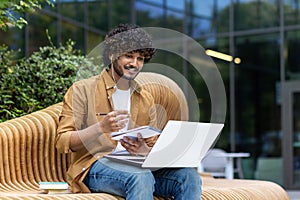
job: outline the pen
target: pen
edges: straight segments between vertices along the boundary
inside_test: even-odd
[[[107,113],[96,113],[96,116],[103,116],[107,115]]]

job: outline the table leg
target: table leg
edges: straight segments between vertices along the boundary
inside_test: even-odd
[[[238,157],[236,160],[237,170],[238,174],[240,179],[243,179],[244,178],[242,169],[241,164],[241,158]]]
[[[227,179],[233,179],[234,177],[234,166],[233,159],[232,157],[228,157],[227,160],[227,162],[225,171],[225,175]]]

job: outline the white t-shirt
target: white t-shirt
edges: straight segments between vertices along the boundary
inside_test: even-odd
[[[115,92],[112,95],[112,99],[114,107],[114,110],[127,110],[130,112],[131,103],[130,96],[130,89],[126,90],[121,90],[117,88],[116,88]],[[119,151],[126,150],[120,143],[119,141],[118,144],[115,150],[115,151]],[[128,130],[129,121],[124,128],[119,131],[123,131]]]

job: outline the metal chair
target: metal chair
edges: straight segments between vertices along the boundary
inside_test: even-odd
[[[206,155],[201,162],[200,167],[199,165],[198,171],[201,172],[210,173],[212,176],[217,177],[226,177],[227,164],[227,160],[226,157],[223,157],[219,155],[222,154],[226,154],[226,152],[224,150],[220,149],[211,149]]]

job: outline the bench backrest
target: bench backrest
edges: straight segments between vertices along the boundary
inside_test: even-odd
[[[54,144],[59,115],[62,107],[62,102],[44,109],[22,117],[0,123],[0,192],[24,191],[37,190],[39,181],[66,181],[66,173],[70,157],[69,155],[57,153]],[[153,95],[157,106],[159,127],[161,130],[169,119],[180,120],[188,120],[188,108],[186,100],[182,91],[171,79],[161,75],[153,73],[140,73],[136,80],[148,91]]]

